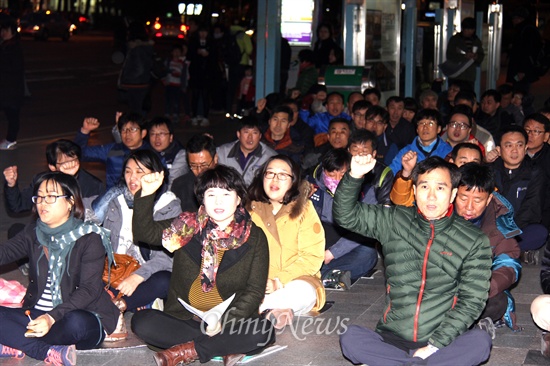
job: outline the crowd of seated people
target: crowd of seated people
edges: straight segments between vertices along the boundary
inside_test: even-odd
[[[73,141],[59,140],[46,147],[48,172],[36,174],[30,188],[19,189],[16,165],[4,169],[4,193],[10,213],[33,209],[39,216],[26,227],[20,225],[0,248],[0,264],[30,257],[29,277],[34,281],[22,306],[32,312],[32,322],[0,307],[11,323],[0,331],[0,351],[15,358],[25,354],[38,359],[59,359],[58,365],[73,365],[76,349],[91,349],[106,341],[116,342],[128,336],[123,314],[132,311],[132,330],[157,352],[153,355],[158,365],[173,365],[220,356],[228,366],[274,342],[272,328],[281,329],[306,313],[317,314],[324,308],[327,289],[348,290],[355,281],[384,265],[388,283],[387,308],[375,334],[356,326],[341,337],[343,355],[356,364],[393,357],[439,359],[460,349],[456,343],[477,344],[472,359],[483,362],[500,323],[518,331],[510,289],[520,280],[521,266],[542,264],[541,281],[546,295],[533,304],[533,318],[546,331],[550,331],[549,311],[550,225],[550,108],[524,115],[533,106],[512,104],[516,91],[505,85],[484,92],[479,102],[471,89],[453,81],[442,95],[427,89],[417,99],[391,95],[385,99],[376,88],[344,94],[314,84],[305,95],[267,96],[239,121],[235,141],[217,145],[216,136],[202,133],[190,136],[185,147],[177,140],[171,120],[161,116],[147,121],[138,112],[118,115],[113,143],[90,145],[90,133],[100,127],[97,118],[85,118]],[[425,293],[437,311],[409,313],[412,308],[397,297],[407,279],[440,272],[439,266],[448,270]],[[117,286],[106,286],[101,277],[105,255],[111,260],[114,253],[132,255],[142,266]],[[473,240],[457,249],[460,257],[437,261],[416,250],[407,230],[389,224],[393,220],[406,222],[415,235],[451,258],[453,241]],[[178,297],[204,312],[226,301],[233,302],[225,316],[205,329],[178,301]],[[264,332],[234,335],[224,331],[232,319],[259,322]],[[99,313],[101,335],[81,337],[70,327],[73,320],[89,329]],[[80,166],[87,161],[105,164],[106,185]],[[7,336],[28,328],[43,339],[39,347],[21,336]],[[375,352],[360,351],[361,341],[388,344]],[[543,354],[550,357],[550,334],[543,333]],[[81,267],[90,273],[85,279],[69,276]],[[398,314],[400,309],[415,322],[410,328]],[[474,270],[458,261],[467,258],[480,265]],[[306,68],[314,64],[310,54],[301,55]],[[401,255],[385,245],[391,242],[403,249]],[[49,262],[49,251],[63,272]],[[455,229],[465,233],[447,238]],[[79,233],[69,241],[65,233]],[[86,258],[93,247],[95,257]],[[48,248],[43,255],[36,248]]]

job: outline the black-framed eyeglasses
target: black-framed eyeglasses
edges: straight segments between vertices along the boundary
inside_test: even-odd
[[[213,159],[208,163],[204,163],[199,165],[193,164],[189,164],[190,169],[193,171],[198,171],[206,169],[210,167],[213,161]]]
[[[153,138],[157,136],[161,137],[165,137],[171,134],[170,132],[156,132],[154,133],[149,133],[149,136]]]
[[[66,198],[70,196],[66,195],[47,195],[45,196],[32,196],[31,199],[33,203],[38,204],[44,202],[48,204],[54,204],[57,200],[59,198]]]
[[[128,133],[135,133],[139,131],[141,129],[138,127],[129,127],[127,128],[121,129],[120,132],[121,134]]]
[[[290,178],[293,178],[293,175],[288,174],[283,172],[277,173],[270,171],[266,171],[264,174],[264,178],[268,179],[270,180],[275,178],[275,175],[279,181],[285,181]]]
[[[525,131],[528,135],[533,134],[533,135],[538,136],[546,131],[539,130],[535,130],[527,129],[526,127]]]
[[[374,123],[378,125],[384,125],[385,123],[386,122],[382,119],[378,119],[378,120],[374,118],[368,118],[366,119],[367,123]]]
[[[459,122],[450,122],[449,125],[450,128],[453,128],[458,129],[465,130],[469,128],[471,126],[465,123]]]
[[[76,158],[62,162],[56,162],[56,166],[63,166],[61,165],[72,163],[78,161],[78,158]]]
[[[366,113],[364,114],[357,112],[353,113],[353,114],[356,118],[363,119],[366,117]]]

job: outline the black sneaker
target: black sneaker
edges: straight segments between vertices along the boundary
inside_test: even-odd
[[[323,276],[322,280],[324,287],[328,289],[345,290],[349,290],[351,286],[351,271],[343,271],[336,269],[329,272]]]
[[[482,330],[486,331],[491,337],[494,341],[496,334],[495,329],[495,325],[490,317],[486,317],[478,321],[477,326],[479,328]]]

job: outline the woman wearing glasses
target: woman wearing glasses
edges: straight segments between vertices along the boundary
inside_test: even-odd
[[[111,241],[114,253],[131,255],[140,263],[141,267],[121,282],[117,288],[109,288],[115,298],[115,303],[123,313],[127,310],[134,311],[139,308],[150,304],[158,298],[163,300],[167,297],[172,268],[172,258],[164,251],[159,248],[151,248],[147,245],[136,240],[132,233],[132,222],[134,202],[134,194],[141,189],[141,179],[144,175],[156,172],[164,172],[164,168],[159,158],[152,150],[139,150],[132,153],[124,160],[122,185],[112,188],[120,193],[110,200],[107,210],[103,226],[111,231]],[[179,215],[181,211],[179,199],[171,192],[166,190],[166,181],[155,193],[155,203],[152,218],[156,220],[170,219]],[[127,333],[123,318],[121,314],[115,333],[106,337],[105,341],[117,341],[127,338]]]
[[[106,253],[112,253],[108,235],[103,229],[94,224],[83,222],[84,210],[79,186],[75,178],[60,172],[49,172],[40,176],[35,183],[32,200],[35,205],[33,209],[38,218],[20,233],[0,246],[0,265],[29,256],[29,285],[21,308],[0,307],[0,357],[22,358],[26,354],[33,358],[55,365],[74,365],[76,361],[75,349],[90,349],[96,347],[103,341],[106,333],[114,332],[119,311],[103,288],[102,276]]]
[[[314,310],[319,310],[324,306],[325,296],[324,288],[320,280],[320,269],[324,259],[325,243],[324,231],[320,220],[309,198],[309,184],[301,179],[299,166],[288,157],[283,155],[277,155],[270,158],[257,173],[249,189],[251,202],[248,207],[254,223],[263,229],[268,239],[270,256],[268,281],[266,287],[266,296],[260,308],[261,312],[267,312],[270,319],[274,319],[276,328],[281,328],[292,321],[294,314],[299,315]]]

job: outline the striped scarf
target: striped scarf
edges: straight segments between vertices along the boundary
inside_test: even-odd
[[[38,241],[47,251],[42,251],[37,261],[37,275],[39,275],[38,267],[38,263],[44,252],[48,255],[48,261],[51,280],[52,303],[55,308],[63,302],[61,291],[61,280],[64,270],[70,276],[68,271],[70,267],[68,263],[73,248],[77,240],[83,236],[92,233],[96,233],[100,235],[101,239],[109,260],[109,265],[113,260],[113,252],[110,241],[110,231],[90,222],[85,222],[76,218],[71,214],[68,220],[63,224],[55,228],[51,228],[38,219],[35,230]]]

